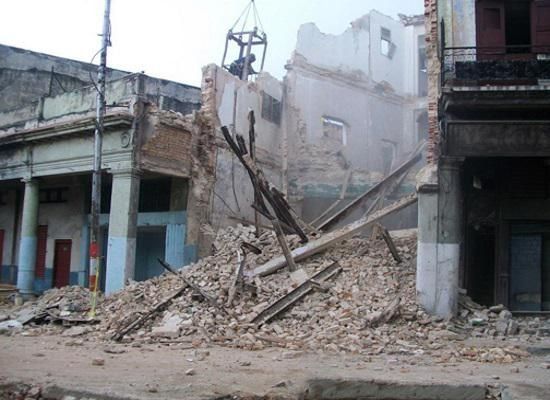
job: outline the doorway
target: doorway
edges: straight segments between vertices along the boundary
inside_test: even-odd
[[[54,287],[59,288],[69,285],[70,281],[70,268],[71,256],[72,240],[55,240],[54,261],[53,279]]]

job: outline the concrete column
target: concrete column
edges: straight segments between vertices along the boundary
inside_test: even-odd
[[[140,181],[138,170],[112,171],[113,176],[108,238],[106,280],[105,294],[112,293],[123,288],[127,279],[133,279],[135,270],[135,260],[138,206],[139,196],[139,185]]]
[[[435,314],[446,317],[456,314],[458,305],[459,272],[460,264],[460,250],[463,236],[462,227],[462,195],[460,177],[460,171],[463,160],[443,158],[439,161],[439,207],[438,230],[437,269],[437,285]]]
[[[33,294],[33,287],[35,275],[35,268],[37,245],[37,232],[38,220],[39,198],[39,186],[37,180],[24,180],[25,186],[22,216],[21,239],[19,249],[19,260],[17,282],[17,287],[23,296],[28,296]]]
[[[445,317],[449,317],[457,312],[460,258],[460,250],[462,239],[462,199],[461,194],[460,171],[461,161],[456,159],[442,159],[439,163],[439,168],[433,165],[426,166],[417,176],[417,187],[419,199],[418,212],[417,297],[419,304],[429,313]]]
[[[438,173],[437,166],[429,164],[417,174],[418,210],[418,232],[417,265],[416,283],[417,297],[419,303],[428,313],[434,313],[436,308],[436,286],[437,255],[438,195]]]

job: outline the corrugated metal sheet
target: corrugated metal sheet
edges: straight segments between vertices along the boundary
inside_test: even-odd
[[[166,237],[165,260],[171,265],[178,268],[184,266],[184,253],[186,233],[186,224],[168,224],[166,227]]]

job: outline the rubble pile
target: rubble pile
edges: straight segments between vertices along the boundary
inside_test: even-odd
[[[239,261],[237,251],[243,240],[262,249],[262,255],[247,254],[248,272],[254,267],[280,254],[280,249],[273,233],[267,230],[258,238],[254,237],[254,229],[241,226],[221,231],[214,243],[216,255],[202,260],[183,272],[187,278],[216,299],[218,306],[205,301],[197,301],[196,291],[188,289],[183,296],[176,299],[155,319],[129,335],[133,341],[145,341],[182,338],[214,342],[238,348],[259,349],[273,345],[294,349],[379,353],[385,351],[413,352],[418,348],[414,343],[421,339],[428,339],[430,318],[415,304],[415,268],[414,264],[416,240],[414,236],[395,240],[404,262],[400,264],[395,263],[383,242],[355,238],[347,241],[318,256],[312,257],[299,264],[310,276],[337,260],[343,271],[327,283],[326,291],[315,291],[273,320],[259,327],[250,323],[258,313],[298,285],[290,279],[286,269],[265,277],[249,279],[243,292],[237,294],[232,305],[227,304],[229,288]],[[144,282],[134,282],[124,290],[108,298],[102,303],[98,314],[102,319],[101,329],[108,338],[145,310],[152,308],[168,294],[178,289],[183,283],[178,275],[165,274]],[[392,304],[398,302],[398,310],[391,324],[370,324]],[[299,238],[289,236],[290,247],[297,247]]]
[[[459,311],[457,316],[453,321],[453,329],[457,332],[467,332],[469,337],[480,338],[501,338],[499,339],[511,338],[525,341],[541,339],[545,337],[550,337],[550,319],[547,317],[536,317],[532,316],[514,317],[510,311],[505,308],[502,304],[489,307],[484,307],[476,303],[463,291],[460,296],[459,301]]]
[[[96,320],[90,318],[88,314],[91,304],[92,294],[88,289],[78,286],[67,286],[62,288],[54,288],[47,291],[40,297],[34,301],[29,301],[20,306],[10,309],[6,314],[0,315],[0,330],[11,329],[20,329],[24,326],[29,326],[46,324],[56,323],[66,326],[70,326],[82,323],[87,324],[97,322]],[[101,295],[98,295],[98,302],[101,302]]]
[[[379,238],[352,238],[298,264],[310,277],[337,262],[339,272],[265,323],[251,323],[255,318],[274,303],[302,286],[292,278],[287,268],[263,277],[252,276],[251,270],[282,253],[273,231],[264,231],[258,239],[253,228],[240,225],[219,232],[214,242],[214,255],[175,273],[170,272],[143,282],[131,282],[125,289],[98,301],[97,318],[99,323],[91,329],[73,327],[74,335],[86,335],[104,340],[119,340],[137,345],[151,343],[186,343],[194,347],[210,344],[253,350],[260,350],[267,347],[278,347],[291,351],[317,351],[362,354],[430,355],[442,363],[462,359],[486,362],[514,362],[527,354],[507,342],[504,347],[472,347],[462,342],[467,338],[499,336],[521,334],[538,336],[545,321],[528,319],[518,322],[500,305],[486,310],[462,293],[459,316],[451,321],[427,315],[416,303],[415,283],[416,231],[394,234],[394,241],[402,262],[396,262],[384,241]],[[23,323],[62,322],[86,322],[92,293],[80,286],[49,290],[35,302],[17,311],[17,319]],[[247,253],[243,281],[230,303],[237,268],[244,256],[243,242],[251,244],[262,250],[261,254]],[[300,246],[298,236],[287,236],[291,249]],[[25,320],[25,313],[33,317]]]

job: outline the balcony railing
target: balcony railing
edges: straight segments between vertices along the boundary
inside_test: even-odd
[[[550,47],[522,46],[506,46],[504,47],[459,47],[445,48],[443,52],[441,77],[443,86],[468,85],[486,85],[490,84],[501,85],[537,85],[542,80],[550,80]]]

